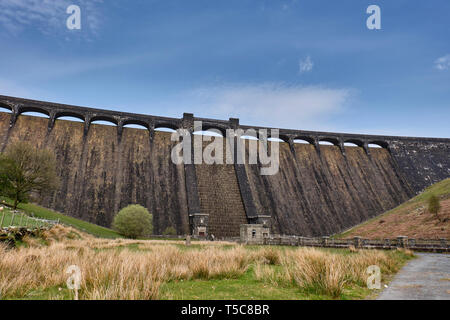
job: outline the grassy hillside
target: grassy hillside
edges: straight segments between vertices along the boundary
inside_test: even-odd
[[[341,238],[350,238],[356,236],[372,239],[391,238],[401,235],[413,238],[445,238],[450,239],[450,179],[446,179],[428,188],[422,193],[392,210],[374,218],[343,233],[334,237]],[[428,206],[427,201],[432,194],[440,198],[441,208],[439,219],[427,211]]]
[[[43,219],[52,220],[58,220],[62,223],[66,225],[71,226],[77,229],[98,237],[105,238],[121,238],[122,236],[110,229],[106,228],[59,213],[39,206],[34,204],[19,204],[18,210],[28,215]],[[11,219],[11,209],[5,206],[4,210],[6,214],[4,222],[4,226],[10,223]],[[16,217],[15,221],[15,225],[20,225],[20,219]],[[1,202],[11,205],[11,201],[7,200],[4,200]],[[25,225],[26,219],[23,219],[22,224]],[[0,214],[0,220],[2,215]]]

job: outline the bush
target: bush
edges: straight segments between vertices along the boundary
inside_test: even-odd
[[[171,227],[168,227],[164,230],[163,235],[167,236],[170,235],[177,235],[177,233],[174,227],[170,226]]]
[[[113,229],[125,236],[133,239],[144,236],[152,234],[153,231],[152,216],[147,209],[139,205],[129,205],[118,212],[114,218],[113,225]]]

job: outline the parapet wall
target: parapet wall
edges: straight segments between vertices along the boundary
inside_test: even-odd
[[[190,233],[189,216],[200,213],[208,213],[211,231],[217,237],[239,236],[239,225],[246,222],[257,223],[259,218],[269,215],[273,233],[309,236],[328,235],[348,228],[396,206],[430,185],[450,176],[450,139],[398,137],[319,132],[280,129],[280,171],[274,176],[259,176],[259,165],[174,165],[170,155],[175,142],[170,141],[170,134],[154,130],[161,127],[176,129],[183,128],[194,131],[193,122],[197,120],[203,121],[203,130],[216,129],[224,133],[228,129],[249,129],[249,126],[240,126],[238,118],[227,121],[197,118],[187,113],[180,119],[126,113],[72,106],[0,96],[0,106],[9,109],[11,113],[0,113],[0,131],[2,151],[15,141],[24,140],[55,151],[62,183],[59,190],[42,201],[43,205],[76,217],[108,227],[115,213],[121,208],[131,203],[138,203],[148,208],[154,215],[155,232],[160,233],[172,225],[179,234]],[[21,115],[28,111],[44,113],[48,118]],[[65,116],[76,117],[84,122],[57,120]],[[111,121],[115,126],[93,124],[95,120]],[[148,130],[127,128],[127,124],[143,125]],[[293,143],[297,139],[303,139],[311,144]],[[383,148],[368,148],[371,143],[377,144]],[[353,142],[358,147],[347,147],[346,142]],[[330,142],[334,145],[320,145],[320,141]],[[257,130],[262,127],[251,127]]]

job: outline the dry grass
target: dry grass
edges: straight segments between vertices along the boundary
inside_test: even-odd
[[[180,241],[168,241],[110,240],[93,238],[70,228],[56,227],[46,233],[44,242],[33,239],[27,239],[29,246],[11,250],[0,244],[0,292],[3,298],[21,298],[33,291],[65,286],[68,276],[65,272],[70,265],[76,265],[82,270],[82,281],[79,299],[158,299],[160,285],[165,282],[185,280],[233,279],[241,277],[252,265],[255,278],[275,286],[297,286],[302,289],[334,297],[338,297],[346,285],[365,285],[366,270],[369,265],[379,265],[384,272],[391,273],[399,268],[398,259],[394,259],[393,254],[388,252],[359,250],[355,253],[342,254],[303,248],[284,250],[277,248],[263,247],[251,250],[241,245],[226,243],[199,242],[189,248],[182,246]],[[57,295],[50,295],[50,299],[61,298]]]
[[[324,251],[312,248],[300,248],[296,250],[286,251],[281,257],[281,270],[275,270],[264,265],[257,265],[255,268],[255,277],[259,280],[266,281],[272,284],[287,284],[292,282],[302,290],[333,297],[339,297],[346,286],[356,286],[365,287],[368,275],[366,272],[367,268],[372,265],[378,265],[382,271],[382,274],[392,274],[398,271],[401,265],[391,252],[368,250],[360,250],[356,253],[350,249],[351,254],[346,255]],[[407,249],[401,252],[407,256],[413,257],[413,253]]]

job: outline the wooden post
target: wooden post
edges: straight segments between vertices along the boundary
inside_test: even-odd
[[[186,246],[190,246],[191,242],[191,237],[192,236],[188,235],[186,237]]]
[[[13,212],[11,220],[10,226],[14,226],[14,223],[15,215],[17,213]]]
[[[3,226],[3,223],[5,215],[5,213],[3,210],[2,218],[0,224],[0,228],[4,227]]]

